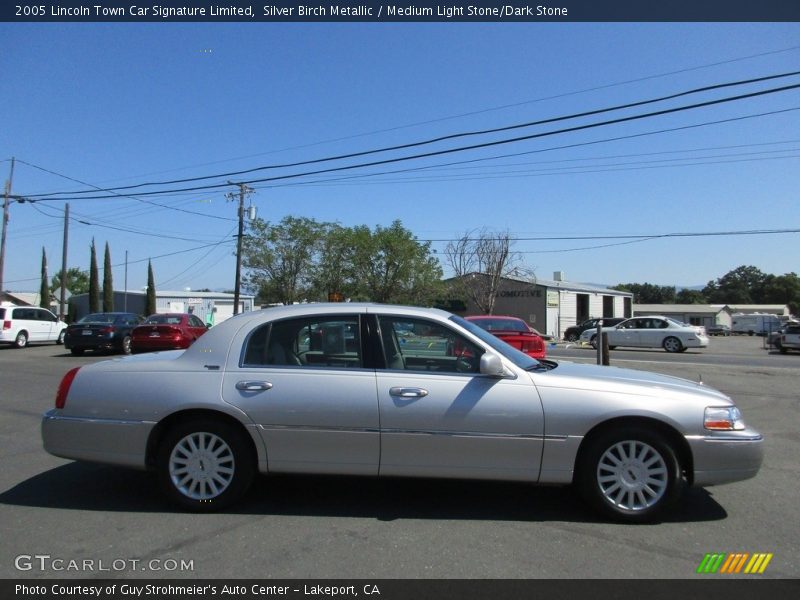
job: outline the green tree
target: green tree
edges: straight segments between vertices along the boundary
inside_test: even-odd
[[[442,270],[438,261],[432,254],[429,242],[421,243],[397,219],[387,228],[377,226],[372,232],[365,226],[354,228],[353,273],[358,295],[363,299],[383,303],[393,303],[419,305],[431,305],[441,293]]]
[[[693,290],[686,288],[679,290],[676,296],[676,303],[681,304],[703,304],[707,303],[705,296],[701,290]]]
[[[314,277],[316,272],[323,240],[330,226],[309,218],[287,216],[276,225],[258,218],[250,222],[248,232],[243,242],[242,261],[243,267],[248,271],[245,282],[248,287],[259,290],[259,297],[266,302],[288,304],[313,299],[308,296],[314,292]]]
[[[40,307],[50,309],[50,293],[48,284],[47,261],[45,250],[43,246],[42,251],[41,273],[40,292]]]
[[[764,282],[762,302],[768,304],[788,304],[793,315],[800,313],[800,278],[794,271],[786,274],[778,276],[772,275],[767,275]]]
[[[763,303],[765,282],[767,276],[755,266],[740,266],[714,281],[710,281],[702,291],[710,303],[721,304],[744,304]]]
[[[83,294],[89,292],[89,275],[85,272],[76,267],[67,269],[66,288],[73,294]],[[51,293],[55,293],[62,285],[62,273],[60,269],[52,278],[50,286]]]
[[[113,286],[111,257],[108,243],[107,241],[105,246],[104,263],[103,288],[103,312],[114,312],[114,293]]]
[[[100,311],[100,300],[99,279],[96,255],[96,249],[94,240],[93,238],[91,246],[90,268],[89,283],[89,313],[95,313]]]
[[[676,302],[676,288],[673,286],[661,286],[645,282],[644,284],[632,283],[619,284],[611,288],[616,290],[633,292],[634,296],[634,302],[638,304],[670,304]]]
[[[151,261],[148,261],[148,274],[147,283],[146,300],[145,317],[156,313],[156,292],[153,269],[152,268]]]

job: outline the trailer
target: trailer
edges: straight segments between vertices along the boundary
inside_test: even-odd
[[[779,317],[773,314],[753,313],[749,314],[737,313],[732,315],[731,333],[740,334],[765,336],[781,328],[782,323]]]

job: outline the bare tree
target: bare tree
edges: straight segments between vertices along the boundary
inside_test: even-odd
[[[513,241],[508,231],[502,232],[493,232],[483,228],[467,232],[457,240],[449,243],[444,252],[447,264],[454,273],[453,286],[455,292],[472,301],[480,311],[486,314],[493,314],[496,300],[503,278],[512,278],[531,281],[535,280],[533,270],[525,266],[521,254],[512,250]]]

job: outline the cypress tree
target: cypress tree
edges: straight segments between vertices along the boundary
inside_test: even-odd
[[[41,276],[40,291],[40,307],[48,309],[50,308],[50,295],[47,271],[47,261],[45,249],[43,246],[42,251]]]
[[[114,308],[114,298],[112,274],[112,269],[110,251],[108,243],[107,241],[105,247],[104,265],[103,288],[103,312],[113,312]]]
[[[91,248],[91,256],[89,288],[89,313],[95,313],[100,311],[100,301],[99,278],[96,256],[96,251],[95,242],[93,238]]]
[[[156,313],[156,291],[155,287],[153,269],[150,261],[148,261],[148,276],[147,287],[146,310],[145,317]]]

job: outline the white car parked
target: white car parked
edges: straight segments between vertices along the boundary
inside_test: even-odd
[[[613,349],[619,346],[647,348],[662,348],[668,352],[682,352],[690,348],[704,348],[708,346],[709,340],[704,327],[690,325],[662,316],[647,316],[631,318],[611,328],[603,329],[603,333],[608,333],[609,348]],[[589,343],[595,348],[597,343],[597,329],[590,329],[582,332],[580,340]]]
[[[24,348],[28,343],[51,342],[62,345],[67,324],[59,320],[50,310],[31,306],[18,306],[6,304],[0,306],[0,322],[3,326],[0,330],[0,344],[11,344],[18,348]]]

